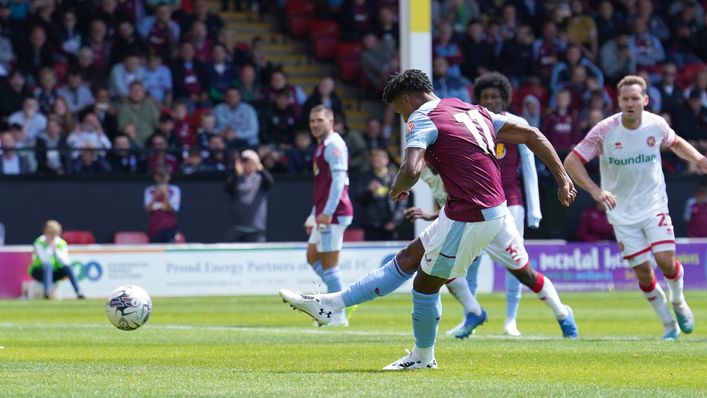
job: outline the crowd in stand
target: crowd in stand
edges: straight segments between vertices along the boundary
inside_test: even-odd
[[[665,117],[678,133],[703,151],[707,150],[707,63],[707,19],[704,1],[682,0],[663,2],[648,0],[575,0],[533,1],[517,0],[503,1],[443,0],[433,2],[433,83],[437,96],[475,101],[471,94],[473,82],[479,75],[496,69],[510,78],[515,88],[512,110],[543,131],[561,154],[566,153],[600,120],[617,111],[615,84],[626,74],[641,74],[649,82],[650,110]],[[380,90],[389,74],[398,68],[397,53],[398,46],[395,2],[383,0],[346,0],[340,14],[343,37],[360,40],[363,47],[362,64],[366,77],[374,89]],[[667,172],[694,172],[674,157],[669,157],[664,163]],[[335,1],[329,3],[333,10],[338,10]]]
[[[310,173],[314,147],[306,121],[308,110],[320,103],[335,110],[337,127],[349,144],[351,175],[363,175],[371,171],[370,152],[381,147],[394,155],[396,118],[384,110],[368,119],[364,131],[347,131],[345,110],[332,77],[323,77],[310,94],[288,82],[287,70],[267,60],[267,41],[256,37],[251,43],[236,43],[216,10],[210,10],[207,0],[157,2],[153,0],[4,0],[0,2],[0,140],[1,149],[0,174],[65,174],[146,173],[162,166],[172,173],[194,174],[226,171],[233,166],[232,155],[247,149],[256,149],[265,168],[276,173]],[[707,20],[704,1],[686,0],[663,2],[647,0],[568,0],[528,1],[433,0],[433,82],[438,95],[473,101],[471,87],[476,76],[495,69],[509,76],[515,87],[513,110],[543,131],[560,152],[567,152],[597,121],[616,111],[614,83],[627,73],[643,74],[649,82],[650,110],[664,116],[679,134],[703,150],[707,150]],[[344,40],[362,44],[361,62],[365,91],[377,93],[391,73],[399,69],[398,2],[393,0],[330,0],[317,2],[317,17],[339,22]],[[667,171],[692,172],[675,158],[666,159]],[[237,8],[272,5],[278,2],[235,2]]]
[[[286,172],[309,172],[314,148],[311,138],[298,130],[308,131],[303,114],[320,103],[332,107],[343,118],[343,102],[336,96],[334,80],[325,76],[310,95],[288,82],[286,71],[270,62],[265,54],[266,41],[256,37],[249,43],[236,42],[217,12],[210,10],[207,0],[159,2],[148,0],[35,0],[31,1],[0,1],[0,143],[2,152],[0,174],[68,174],[147,173],[163,167],[169,172],[186,174],[224,172],[232,166],[231,156],[247,149],[256,149],[269,169]],[[237,2],[235,8],[257,7],[258,2]]]

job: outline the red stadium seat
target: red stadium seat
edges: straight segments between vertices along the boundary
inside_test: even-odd
[[[143,232],[139,231],[117,231],[114,236],[114,243],[119,244],[145,244],[149,243],[149,238],[147,234]]]
[[[332,21],[322,20],[311,21],[309,34],[310,38],[313,42],[313,49],[314,57],[319,60],[331,60],[334,56],[341,32],[337,23]]]
[[[340,42],[336,47],[335,58],[337,62],[349,59],[355,59],[360,60],[362,51],[362,46],[360,43],[352,42]]]
[[[70,244],[92,244],[96,243],[95,237],[92,232],[88,231],[80,230],[68,230],[63,232],[62,237]]]
[[[339,42],[336,47],[335,54],[335,59],[339,69],[339,77],[344,81],[356,81],[361,74],[362,69],[361,62],[362,45],[358,43]]]
[[[314,20],[310,25],[310,38],[314,39],[321,38],[327,38],[338,41],[341,33],[338,25],[336,22],[324,20]]]
[[[343,240],[346,242],[359,242],[364,241],[364,230],[361,228],[349,228],[344,231],[344,235]]]
[[[360,60],[354,59],[347,59],[339,62],[339,76],[342,81],[352,82],[358,80],[362,72],[362,65]]]
[[[289,17],[288,21],[289,23],[289,33],[292,37],[299,38],[303,38],[307,37],[310,31],[310,26],[313,20],[313,17],[308,15],[294,15]]]
[[[693,84],[695,75],[702,69],[707,69],[707,63],[695,63],[693,64],[687,64],[678,69],[678,75],[676,79],[677,85],[683,89],[688,87]]]
[[[314,40],[314,57],[318,60],[329,60],[333,58],[335,54],[337,43],[338,45],[338,39],[334,38],[324,37],[319,37]]]
[[[311,17],[313,17],[315,13],[316,7],[314,0],[288,0],[285,5],[285,12],[290,19],[294,16],[301,16],[305,15]]]

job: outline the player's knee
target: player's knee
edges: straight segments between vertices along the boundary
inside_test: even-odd
[[[306,254],[306,259],[309,265],[312,266],[318,261],[318,257],[316,252],[311,252],[313,251],[308,250]]]
[[[644,263],[634,267],[634,271],[638,280],[640,285],[646,286],[652,283],[653,278],[654,280],[654,275],[649,263]]]
[[[433,294],[438,293],[440,289],[447,281],[447,279],[440,278],[426,274],[425,272],[418,272],[413,282],[413,287],[416,292],[424,294]]]
[[[654,253],[655,259],[659,266],[662,270],[671,269],[674,267],[676,260],[675,256],[675,252],[669,251],[663,252]]]
[[[420,258],[416,260],[412,254],[410,248],[405,248],[400,250],[396,256],[396,260],[399,267],[406,272],[412,273],[418,270]]]
[[[518,270],[511,270],[511,272],[521,283],[530,288],[531,288],[535,285],[537,277],[537,273],[529,266]]]

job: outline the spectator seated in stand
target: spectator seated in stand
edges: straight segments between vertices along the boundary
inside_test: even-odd
[[[275,104],[271,105],[266,111],[261,113],[262,120],[260,134],[262,143],[271,145],[275,148],[286,150],[292,145],[294,131],[298,123],[295,111],[289,100],[289,93],[283,89],[276,94],[276,99]]]
[[[541,130],[552,144],[555,149],[559,152],[567,153],[581,139],[578,124],[570,109],[572,99],[571,94],[568,90],[562,90],[556,94],[557,101],[557,105],[554,110],[544,118]]]
[[[138,81],[133,81],[129,87],[129,95],[122,103],[119,108],[117,116],[118,129],[122,129],[128,123],[135,125],[137,132],[136,143],[141,146],[145,145],[148,139],[154,132],[159,120],[159,110],[152,100],[146,96],[145,89],[142,83]]]
[[[179,53],[177,59],[172,61],[171,68],[173,83],[174,99],[188,103],[191,110],[197,107],[205,107],[208,103],[208,88],[204,86],[208,80],[206,76],[206,68],[204,64],[195,58],[195,52],[193,44],[187,41],[182,41],[179,46]]]
[[[170,106],[171,101],[173,84],[171,72],[169,68],[163,64],[163,60],[160,54],[152,51],[147,58],[147,65],[144,69],[143,83],[147,93],[157,104]]]
[[[303,107],[302,115],[309,115],[312,108],[318,105],[322,105],[332,110],[334,114],[345,118],[343,103],[335,91],[335,83],[333,78],[329,77],[323,77],[318,83],[313,90],[312,94],[306,100]],[[308,120],[302,119],[303,123],[308,125]]]
[[[82,175],[105,174],[110,173],[111,169],[110,165],[102,154],[100,150],[94,146],[91,142],[85,142],[78,152],[78,158],[73,160],[72,164],[72,174]]]
[[[0,155],[0,175],[13,175],[28,174],[32,172],[31,166],[26,157],[21,157],[15,149],[16,145],[16,141],[12,134],[8,132],[0,133],[0,148],[2,148],[2,155]]]
[[[315,150],[315,146],[312,141],[309,131],[305,130],[296,130],[294,137],[294,142],[292,147],[286,150],[287,166],[289,171],[293,173],[304,174],[308,174],[312,173],[312,162]]]
[[[396,170],[389,168],[390,161],[388,153],[382,149],[378,148],[372,150],[370,155],[371,171],[361,176],[355,196],[362,213],[358,218],[358,222],[364,229],[365,241],[391,241],[397,238],[396,228],[404,218],[405,201],[393,201],[390,197],[389,193],[396,175]]]
[[[131,174],[142,173],[145,169],[144,159],[142,158],[141,154],[132,147],[130,139],[127,135],[119,134],[113,140],[113,149],[107,154],[107,159],[111,167],[113,173],[122,174]]]
[[[469,83],[462,77],[457,77],[449,75],[448,63],[446,59],[442,57],[436,57],[433,62],[433,72],[432,81],[434,89],[434,93],[440,98],[458,98],[466,102],[471,102],[468,87]]]
[[[147,163],[149,171],[152,172],[161,169],[170,174],[175,173],[179,170],[179,161],[173,154],[169,153],[168,143],[166,138],[158,134],[159,135],[154,135],[150,141]]]
[[[226,90],[233,85],[237,78],[237,73],[235,67],[228,59],[228,55],[224,45],[217,43],[212,47],[210,59],[211,63],[206,66],[207,87],[210,87],[209,94],[209,99],[213,102],[218,102],[223,101]]]
[[[223,137],[219,135],[215,135],[210,138],[208,148],[208,157],[203,160],[203,171],[212,172],[223,172],[227,170],[229,166],[227,147]]]
[[[216,130],[222,132],[226,129],[233,129],[237,139],[241,142],[243,147],[256,147],[259,143],[259,124],[257,114],[252,105],[242,101],[241,93],[236,87],[231,87],[226,90],[225,101],[215,107],[213,111],[216,125]]]
[[[41,174],[62,175],[66,173],[67,156],[69,147],[66,141],[65,135],[61,125],[61,121],[56,115],[51,115],[48,119],[46,131],[40,133],[37,139],[35,149],[35,154],[37,161],[37,172]]]
[[[690,198],[686,201],[683,219],[687,224],[687,236],[691,238],[707,238],[707,183],[702,183],[697,189],[694,196]]]

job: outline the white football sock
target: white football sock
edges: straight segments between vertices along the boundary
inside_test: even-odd
[[[416,358],[420,360],[424,363],[431,361],[434,357],[434,344],[430,347],[426,348],[421,348],[415,345],[413,348],[412,353]]]
[[[650,286],[646,287],[639,285],[645,297],[653,308],[660,318],[664,326],[670,325],[674,325],[675,323],[667,303],[665,294],[662,288],[654,278]]]
[[[563,305],[555,288],[551,280],[539,272],[537,272],[537,280],[535,285],[531,290],[537,293],[538,298],[546,304],[553,312],[558,320],[565,320],[569,315],[567,308]]]
[[[472,313],[477,316],[481,314],[481,307],[476,298],[472,295],[467,282],[466,279],[460,278],[456,278],[446,283],[446,285],[450,292],[463,306],[465,313]]]
[[[341,310],[346,307],[343,298],[343,292],[338,292],[326,294],[322,294],[318,296],[322,303],[330,307],[335,311]]]
[[[669,292],[669,297],[671,303],[679,304],[685,301],[683,286],[684,284],[684,269],[682,265],[679,261],[676,261],[675,268],[675,274],[671,276],[665,275],[665,278]]]

